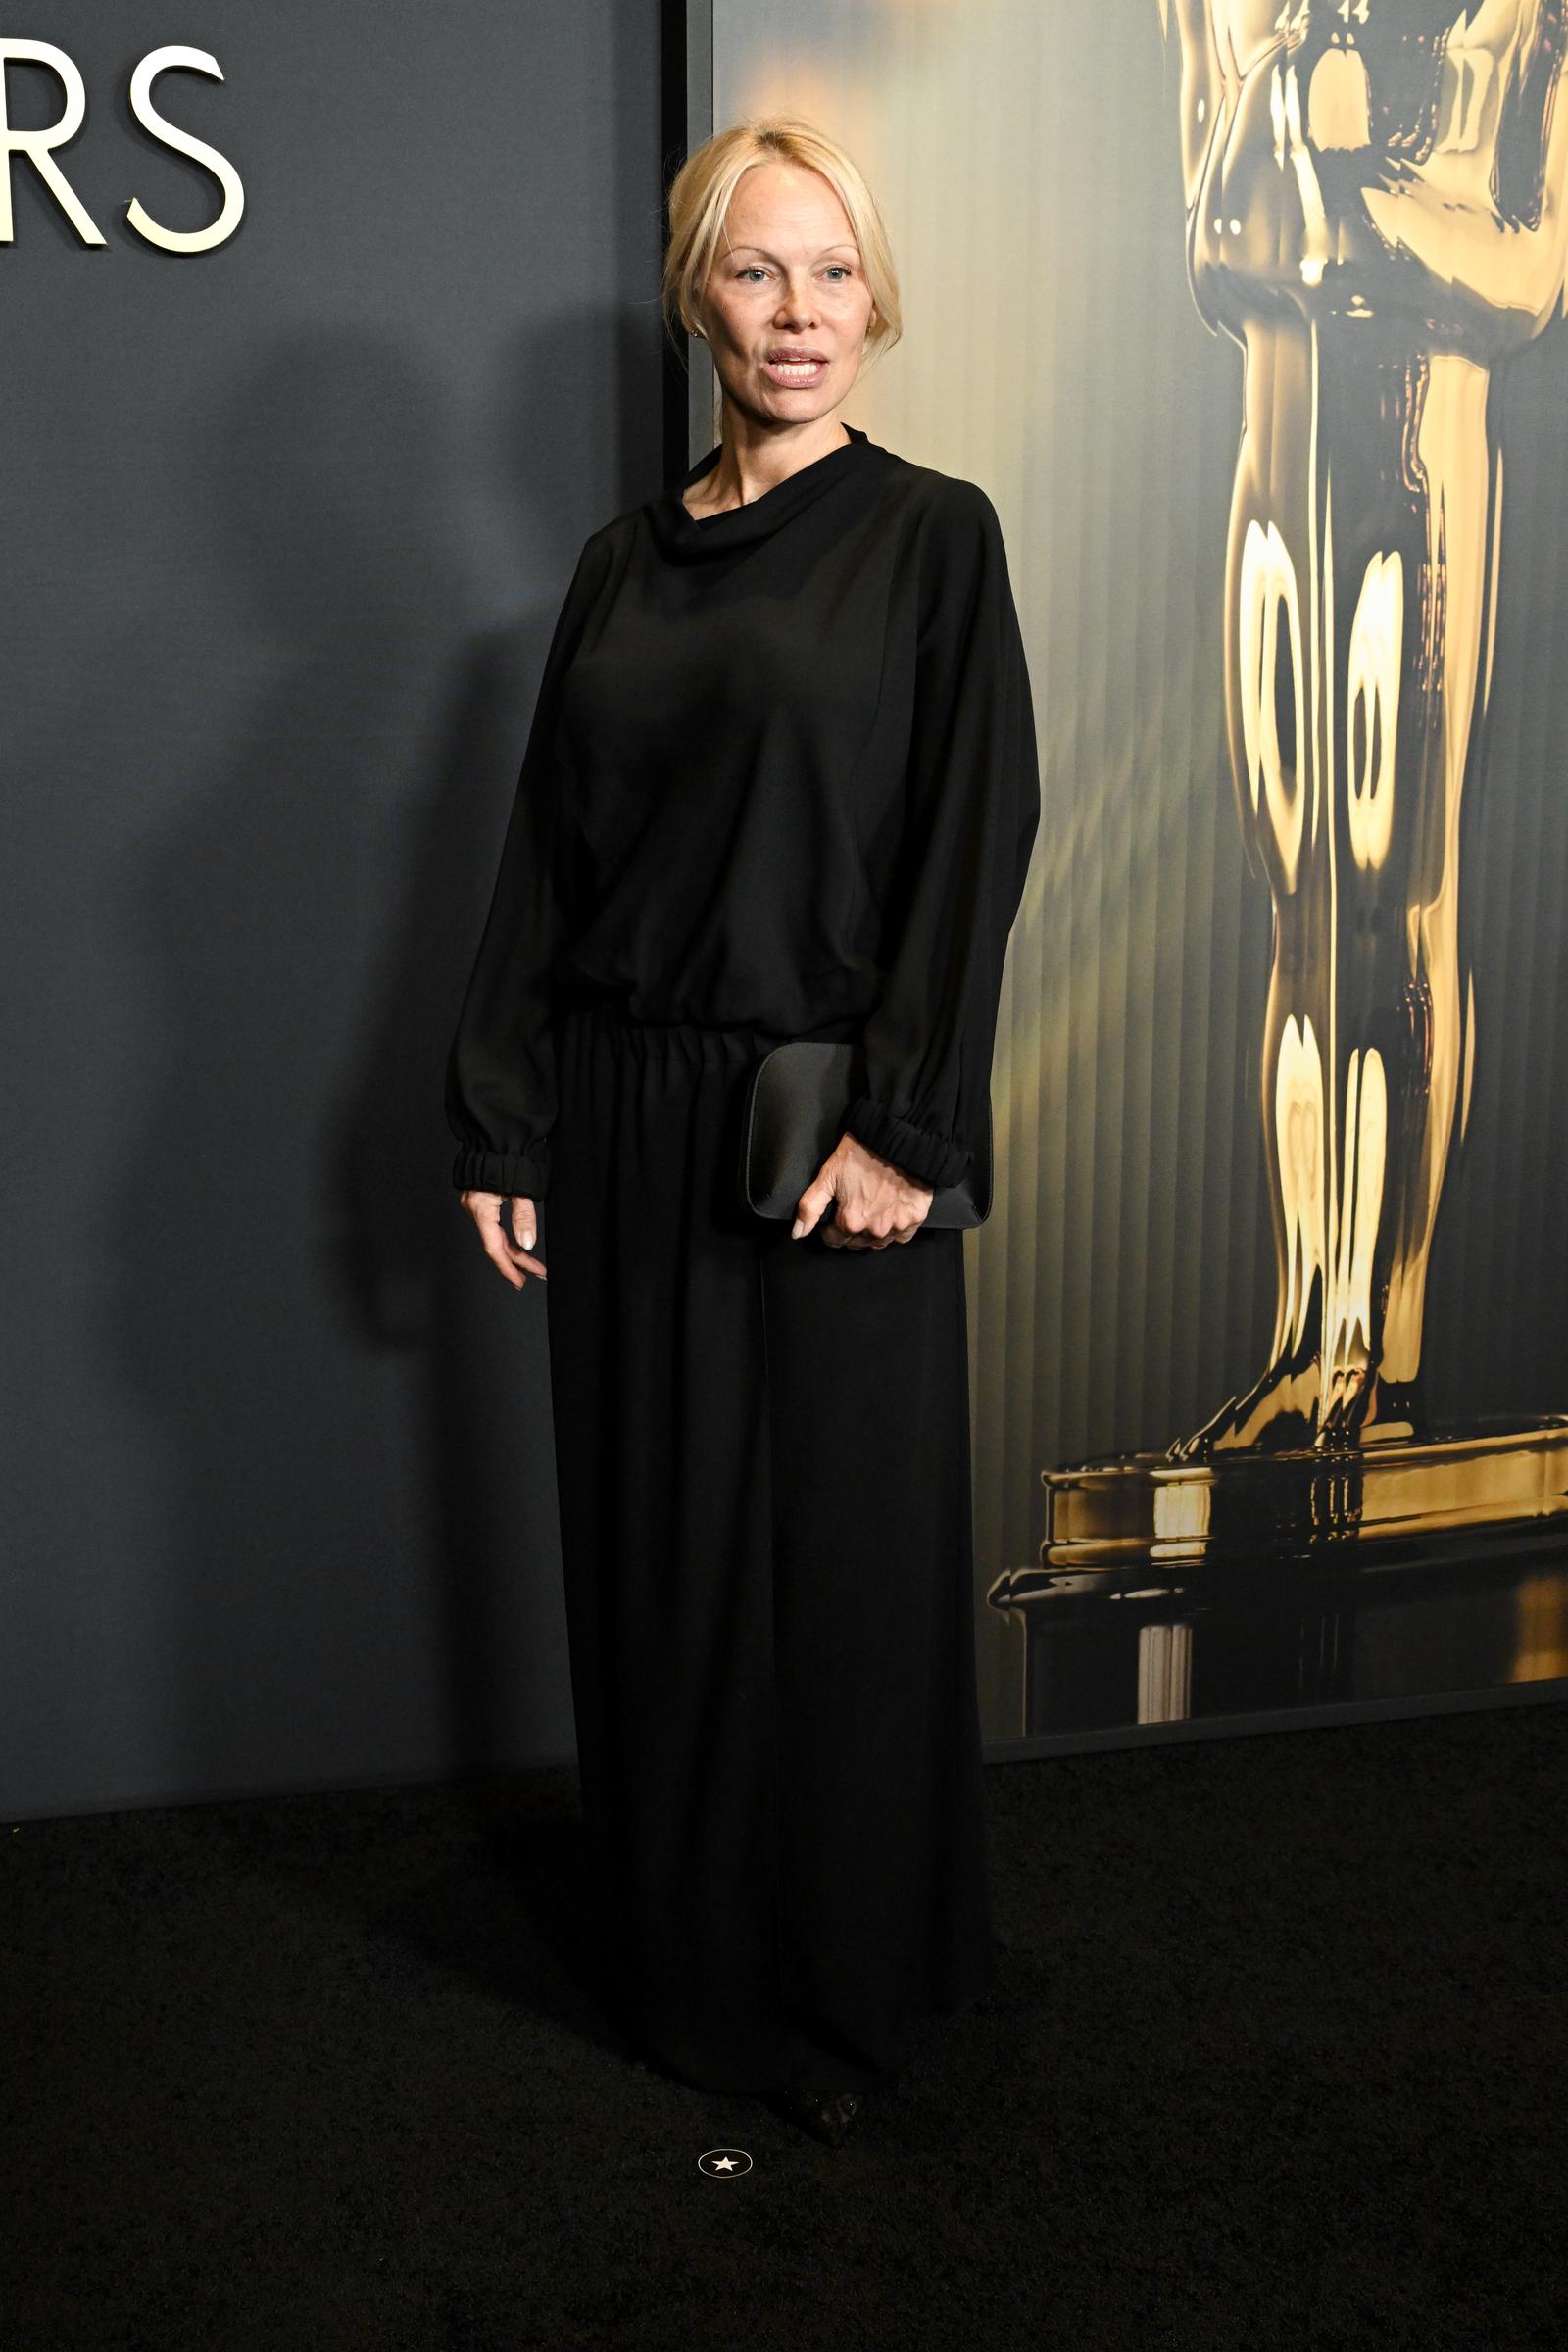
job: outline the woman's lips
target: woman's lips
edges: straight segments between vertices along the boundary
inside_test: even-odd
[[[762,365],[765,372],[776,382],[785,386],[808,386],[819,381],[826,371],[828,364],[825,360],[808,363],[794,363],[764,359]]]

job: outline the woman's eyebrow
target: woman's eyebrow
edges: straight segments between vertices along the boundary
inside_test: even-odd
[[[728,250],[733,253],[748,251],[760,254],[766,259],[775,260],[781,258],[757,244],[743,243],[730,246]],[[852,241],[837,241],[818,250],[822,253],[841,251],[855,253],[858,249]]]

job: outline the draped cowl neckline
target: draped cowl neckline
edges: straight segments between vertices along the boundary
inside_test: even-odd
[[[850,440],[800,467],[754,500],[702,518],[691,515],[682,493],[706,476],[719,461],[723,444],[716,445],[691,466],[681,478],[649,503],[649,516],[657,544],[672,562],[697,564],[753,546],[769,537],[808,506],[862,469],[871,459],[884,454],[865,432],[845,422]]]

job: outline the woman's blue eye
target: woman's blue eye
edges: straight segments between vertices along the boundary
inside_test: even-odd
[[[737,274],[743,278],[748,274],[762,273],[760,265],[744,265]],[[828,270],[847,275],[852,273],[852,265],[830,265]]]

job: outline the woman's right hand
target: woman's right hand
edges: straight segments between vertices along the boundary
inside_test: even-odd
[[[525,1286],[528,1272],[547,1280],[548,1266],[532,1252],[537,1239],[537,1220],[534,1200],[524,1196],[511,1197],[467,1189],[461,1194],[461,1204],[473,1216],[486,1254],[513,1288],[521,1291]],[[505,1211],[510,1197],[513,1210],[512,1232],[508,1232]]]

